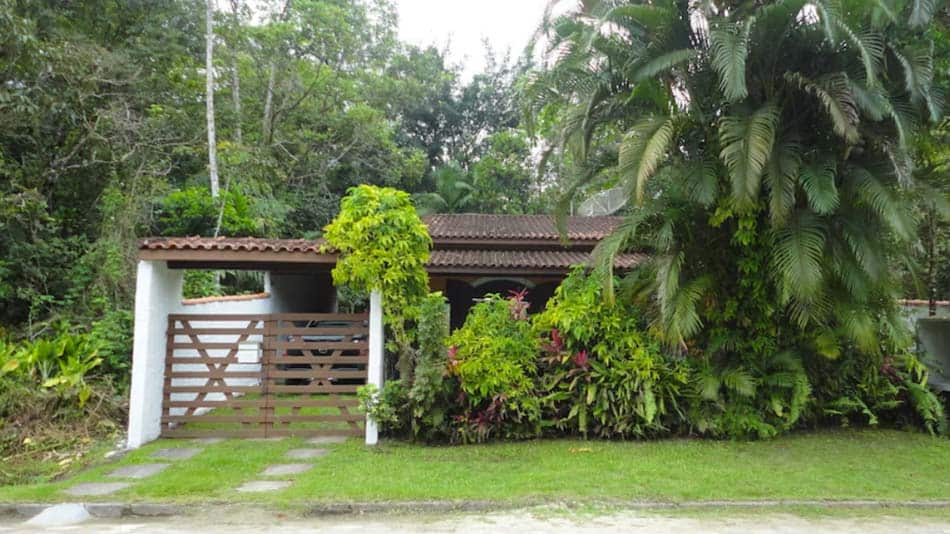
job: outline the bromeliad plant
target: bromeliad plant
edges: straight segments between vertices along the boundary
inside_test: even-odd
[[[606,300],[599,279],[589,276],[581,269],[577,269],[561,284],[543,312],[535,317],[534,326],[537,333],[549,338],[542,348],[540,380],[546,425],[558,431],[603,437],[641,437],[659,435],[683,424],[683,414],[680,405],[687,386],[687,369],[683,363],[673,361],[662,354],[660,344],[643,331],[643,319],[635,308]]]

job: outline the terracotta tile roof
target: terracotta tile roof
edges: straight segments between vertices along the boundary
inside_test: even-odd
[[[555,217],[548,215],[457,214],[436,214],[423,217],[431,236],[436,242],[449,239],[466,240],[530,240],[555,241],[561,239],[555,224]],[[567,236],[570,241],[597,241],[609,234],[621,223],[622,217],[600,216],[602,217],[568,217],[567,228]]]
[[[319,253],[324,240],[282,239],[211,237],[196,237],[153,237],[142,240],[139,248],[143,250],[197,250],[279,252],[310,253]]]
[[[565,270],[577,265],[587,264],[590,259],[590,252],[571,250],[473,250],[467,249],[453,250],[433,250],[427,266],[431,270],[437,270],[441,268],[504,268],[515,269],[519,268]],[[621,254],[616,258],[615,267],[621,269],[629,269],[639,264],[646,257],[640,254]]]

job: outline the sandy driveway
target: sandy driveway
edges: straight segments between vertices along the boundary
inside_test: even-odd
[[[861,518],[860,513],[850,518],[804,518],[789,514],[763,512],[760,516],[748,512],[732,517],[720,514],[691,517],[665,515],[661,512],[645,513],[641,511],[612,512],[600,514],[575,514],[533,510],[477,514],[340,516],[302,519],[288,517],[270,512],[251,511],[234,515],[231,510],[226,514],[203,513],[199,515],[151,520],[139,518],[103,521],[95,520],[78,525],[50,528],[50,532],[86,532],[119,533],[156,532],[172,533],[201,531],[234,534],[273,532],[309,532],[366,534],[395,532],[480,533],[515,532],[519,534],[538,533],[586,533],[629,532],[662,533],[697,532],[742,534],[773,532],[811,534],[817,532],[874,534],[950,533],[950,509],[945,516],[931,514],[923,518],[889,517],[878,511],[869,517]],[[0,522],[0,532],[36,532],[16,522]]]

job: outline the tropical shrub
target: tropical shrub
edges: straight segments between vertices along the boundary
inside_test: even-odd
[[[380,393],[372,386],[364,386],[359,392],[363,408],[381,427],[390,436],[409,436],[427,441],[443,441],[452,438],[452,416],[460,411],[457,400],[458,381],[448,376],[448,362],[446,346],[448,335],[448,307],[445,297],[439,292],[428,294],[421,304],[416,325],[416,361],[411,387],[407,388],[402,380],[387,381]]]
[[[449,310],[447,300],[440,291],[428,295],[420,305],[419,316],[416,324],[418,349],[413,383],[408,395],[411,411],[410,418],[413,437],[429,441],[450,437],[451,414],[455,405],[452,394],[456,386],[448,377],[448,364],[447,341],[449,334]]]
[[[325,227],[326,250],[338,252],[339,258],[332,272],[334,283],[365,294],[377,289],[382,292],[385,321],[391,332],[399,355],[397,366],[402,379],[410,383],[413,369],[411,338],[405,324],[417,316],[419,304],[428,291],[428,275],[424,268],[432,243],[427,230],[411,203],[409,194],[392,188],[382,188],[364,184],[350,189],[341,203],[341,210],[335,219]]]
[[[540,430],[541,412],[540,401],[534,390],[534,380],[537,374],[537,359],[540,347],[539,338],[535,335],[527,315],[528,303],[523,292],[506,299],[498,295],[490,295],[483,301],[472,307],[464,324],[449,337],[448,365],[450,374],[458,380],[463,413],[455,417],[455,440],[463,442],[479,442],[491,438],[524,438],[538,435]]]
[[[238,191],[233,190],[220,192],[220,200],[214,201],[206,186],[197,186],[170,193],[159,201],[156,208],[157,214],[152,232],[156,235],[183,236],[213,236],[218,223],[219,211],[221,216],[218,234],[233,237],[255,236],[264,224],[255,216],[256,212],[252,199]]]
[[[0,338],[0,458],[0,485],[23,482],[35,475],[33,467],[35,460],[54,458],[58,450],[72,450],[77,451],[60,457],[53,463],[61,472],[82,456],[85,447],[95,439],[114,435],[124,416],[109,375],[98,372],[102,360],[97,354],[98,344],[91,335],[62,333],[52,338],[17,343]]]
[[[539,379],[546,426],[558,431],[603,437],[642,437],[660,434],[681,426],[683,416],[680,406],[688,381],[686,366],[664,355],[658,342],[645,332],[643,319],[636,307],[612,302],[604,298],[604,290],[598,279],[589,276],[581,269],[576,269],[558,288],[544,311],[534,318],[535,331],[549,338],[543,346],[542,364]]]

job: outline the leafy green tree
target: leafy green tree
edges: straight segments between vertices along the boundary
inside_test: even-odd
[[[464,212],[473,205],[473,195],[476,190],[470,183],[466,172],[455,161],[440,167],[433,172],[433,179],[435,183],[435,190],[430,192],[416,194],[414,198],[414,203],[421,214],[438,213],[457,213]]]
[[[337,252],[340,256],[332,272],[334,283],[364,293],[378,290],[382,292],[385,320],[392,333],[399,356],[397,366],[404,384],[411,385],[413,368],[411,338],[406,324],[417,317],[418,307],[428,292],[428,275],[424,267],[428,259],[432,241],[425,226],[414,209],[407,193],[390,188],[361,185],[351,189],[342,201],[339,215],[325,228],[326,248]]]

